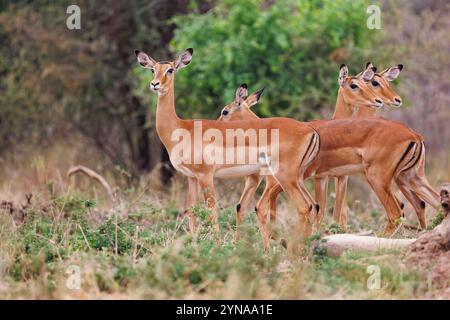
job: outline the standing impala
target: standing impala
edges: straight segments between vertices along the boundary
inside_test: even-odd
[[[165,62],[157,62],[143,52],[136,50],[135,53],[139,64],[143,67],[152,70],[153,78],[150,84],[150,89],[158,94],[156,117],[156,130],[170,157],[170,161],[177,170],[188,177],[188,191],[189,225],[192,232],[195,228],[195,218],[190,207],[198,202],[197,182],[201,187],[207,206],[212,212],[211,218],[218,231],[216,197],[213,182],[214,178],[242,177],[257,173],[261,175],[272,175],[293,202],[299,214],[299,225],[302,232],[308,234],[311,228],[308,220],[309,204],[312,198],[303,184],[303,176],[306,169],[318,153],[319,145],[319,135],[309,126],[293,119],[283,118],[254,119],[230,122],[225,122],[214,120],[185,120],[178,117],[175,110],[174,91],[174,80],[176,72],[191,62],[193,50],[187,48],[175,61]],[[243,108],[249,108],[241,92],[237,92],[235,103]],[[266,248],[269,240],[265,225],[260,222],[259,226]],[[239,141],[235,147],[235,139]],[[256,150],[256,158],[252,157]]]
[[[378,96],[382,99],[384,104],[399,107],[401,106],[401,99],[395,91],[390,86],[388,81],[392,81],[396,79],[403,68],[403,65],[399,64],[386,69],[380,73],[374,73],[369,77],[363,78],[371,89],[376,92]],[[346,230],[347,224],[347,217],[346,196],[348,181],[348,176],[339,176],[335,178],[335,204],[333,208],[333,216],[334,220],[342,225]],[[331,119],[338,119],[354,117],[371,117],[376,116],[376,108],[359,107],[358,105],[348,105],[338,100],[336,104],[334,113]],[[323,217],[323,213],[326,211],[327,193],[329,176],[324,178],[314,178],[314,186],[316,197],[323,206],[323,211],[320,216],[320,221]],[[364,70],[354,77],[360,78],[370,70],[375,72],[376,68],[368,61]],[[348,68],[341,68],[339,80],[348,76]]]
[[[390,234],[395,228],[395,223],[397,219],[403,216],[401,205],[392,192],[391,185],[393,179],[402,179],[410,182],[410,177],[416,176],[424,156],[424,145],[421,137],[403,124],[383,119],[374,118],[354,119],[349,118],[340,120],[324,120],[314,121],[309,124],[319,133],[321,140],[321,146],[317,156],[305,173],[305,179],[311,176],[318,178],[364,173],[369,183],[383,205],[388,216],[388,222],[385,228],[385,234]],[[348,76],[347,68],[344,64],[340,69],[338,101],[337,105],[341,104],[343,109],[351,109],[353,105],[366,106],[374,106],[369,102],[377,96],[367,85],[368,78],[373,78],[374,74],[367,70],[357,78]],[[283,190],[278,186],[276,181],[268,177],[265,190],[257,205],[257,213],[265,219],[268,207],[274,208],[277,195]],[[250,109],[231,109],[227,106],[222,112],[221,120],[248,119],[257,117]],[[412,187],[417,194],[424,194],[420,187],[412,184]]]
[[[401,107],[402,101],[398,94],[391,88],[389,83],[397,78],[403,68],[403,64],[398,64],[374,74],[373,78],[369,79],[365,79],[369,87],[382,99],[384,104],[396,107]],[[421,227],[426,229],[425,203],[414,190],[402,174],[400,177],[395,177],[395,181],[400,190],[413,207],[419,220]],[[335,205],[333,209],[333,219],[338,222],[346,229],[347,225],[347,208],[345,204],[348,176],[340,176],[335,178],[335,184],[336,196]],[[422,197],[434,208],[438,208],[438,194],[429,184],[425,175],[424,166],[424,157],[420,159],[419,169],[415,176],[408,180],[415,182],[421,190]],[[354,117],[376,117],[376,109],[372,108],[360,107],[356,105],[349,108],[338,101],[332,119],[336,119]],[[322,178],[314,179],[316,198],[323,209],[322,214],[325,210],[327,191],[328,177]],[[366,69],[355,77],[360,77],[370,69],[373,69],[373,65],[370,62],[366,64]],[[341,70],[341,77],[346,77],[348,73],[347,69]]]

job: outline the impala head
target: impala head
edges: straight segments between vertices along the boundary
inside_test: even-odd
[[[258,118],[254,112],[250,108],[258,102],[265,88],[263,88],[249,96],[248,93],[247,86],[244,82],[236,91],[235,97],[234,101],[227,105],[222,109],[221,114],[218,120],[223,121],[232,121],[239,120],[254,119]]]
[[[361,73],[360,75],[356,76],[349,76],[347,67],[344,63],[340,68],[339,76],[338,81],[340,87],[339,89],[339,93],[347,104],[378,108],[382,107],[383,103],[382,99],[372,90],[368,87],[367,82],[371,81],[375,77],[376,68],[374,67],[368,68]]]
[[[144,52],[137,50],[135,52],[138,62],[141,66],[145,68],[150,69],[153,74],[153,78],[149,86],[151,90],[157,92],[159,96],[166,94],[173,83],[175,73],[182,68],[186,67],[190,62],[192,58],[193,52],[193,48],[187,48],[184,52],[180,54],[176,60],[172,61],[163,61],[157,62]]]
[[[403,64],[398,64],[386,69],[379,73],[375,73],[372,79],[367,81],[368,86],[381,98],[384,104],[389,105],[395,107],[400,107],[402,103],[401,97],[392,89],[389,82],[395,80],[403,69]],[[373,68],[373,65],[369,62],[368,62],[364,71],[357,75],[360,77],[368,69]]]

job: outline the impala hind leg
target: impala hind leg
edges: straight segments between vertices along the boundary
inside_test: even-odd
[[[270,188],[269,199],[269,204],[268,204],[270,212],[270,222],[272,223],[276,223],[277,213],[276,207],[277,203],[277,198],[279,194],[283,191],[282,187],[274,179],[275,183],[271,185],[269,184]],[[270,236],[273,240],[277,240],[277,236],[273,231],[272,233],[271,231]]]
[[[429,183],[425,173],[425,156],[426,152],[423,144],[423,153],[418,165],[417,170],[409,171],[412,178],[416,183],[418,189],[417,192],[418,196],[419,196],[430,205],[437,210],[440,208],[440,198],[439,194]]]
[[[299,222],[299,234],[306,237],[310,236],[312,232],[312,225],[309,220],[310,208],[311,205],[308,198],[305,198],[303,192],[300,187],[298,183],[297,179],[292,179],[292,174],[287,176],[278,176],[276,177],[279,184],[283,191],[285,191],[295,207],[297,211]]]
[[[401,207],[399,202],[396,198],[391,188],[391,182],[392,180],[386,172],[383,176],[383,171],[376,169],[369,168],[366,172],[366,177],[370,185],[376,194],[379,200],[382,204],[386,212],[388,219],[386,226],[383,232],[384,235],[388,236],[392,234],[395,230],[397,226],[397,223],[403,215]]]
[[[335,201],[335,205],[333,209],[333,219],[338,223],[347,231],[347,214],[346,197],[348,181],[348,176],[341,176],[335,178],[336,197]]]
[[[272,223],[276,221],[277,211],[276,213],[276,208],[277,198],[278,194],[282,192],[282,189],[274,177],[268,176],[266,179],[266,187],[269,190],[268,205],[270,216],[270,220]]]
[[[267,183],[263,192],[263,193],[257,203],[255,209],[258,221],[259,229],[262,237],[263,243],[264,248],[268,248],[269,244],[270,233],[267,229],[267,216],[269,208],[269,198],[272,190],[274,186]],[[277,183],[275,186],[276,187],[280,186]]]
[[[187,209],[189,220],[189,228],[190,232],[195,232],[196,228],[196,219],[192,209],[193,206],[198,203],[198,183],[196,178],[194,177],[188,177],[188,184],[187,205]]]
[[[240,226],[243,218],[243,214],[247,208],[250,201],[254,195],[261,181],[261,177],[257,174],[246,176],[244,189],[238,204],[236,208],[236,226],[235,241],[238,241],[240,237]]]
[[[270,190],[268,198],[268,203],[269,204],[265,203],[265,199],[261,199],[258,203],[258,212],[265,218],[266,214],[267,206],[270,211],[270,221],[275,223],[276,219],[276,208],[277,198],[279,194],[283,191],[283,187],[278,182],[275,178],[271,178],[267,180],[267,188]],[[292,183],[295,187],[301,194],[300,198],[305,200],[309,216],[308,218],[313,221],[316,221],[319,212],[319,205],[317,205],[312,197],[304,185],[303,181],[298,181],[296,186],[292,181]],[[263,220],[267,222],[267,219]],[[303,184],[303,188],[301,187]]]
[[[287,251],[291,253],[296,255],[303,245],[306,238],[312,234],[312,224],[309,218],[310,209],[309,205],[307,201],[303,196],[303,194],[300,188],[295,181],[284,181],[279,179],[281,185],[283,189],[287,194],[289,199],[296,209],[298,222],[290,232],[290,238],[286,243],[287,247]]]
[[[425,176],[421,176],[416,173],[412,173],[410,180],[409,178],[410,184],[413,190],[418,196],[429,204],[437,210],[440,206],[439,195],[431,186]]]
[[[319,220],[318,219],[320,211],[320,205],[317,203],[315,198],[310,194],[305,185],[304,182],[303,178],[299,178],[301,179],[298,179],[297,184],[301,193],[302,193],[302,197],[307,201],[308,207],[309,212],[308,212],[310,220],[315,223]]]
[[[400,190],[408,201],[410,202],[414,209],[419,220],[420,225],[422,229],[426,229],[427,225],[425,211],[425,202],[418,197],[410,188],[408,185],[407,181],[405,181],[403,177],[400,175],[395,179],[396,183]]]
[[[203,175],[198,177],[199,184],[207,207],[211,212],[211,219],[213,226],[215,230],[218,235],[220,234],[220,229],[218,223],[218,214],[216,202],[216,194],[213,181],[213,175]]]

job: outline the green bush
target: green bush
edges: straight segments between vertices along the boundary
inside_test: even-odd
[[[310,119],[323,107],[330,108],[334,106],[336,97],[338,68],[341,63],[350,63],[356,73],[362,67],[368,58],[364,57],[364,48],[373,47],[377,31],[369,32],[366,25],[366,9],[368,5],[367,1],[325,0],[294,0],[277,1],[270,5],[264,0],[224,0],[206,14],[192,14],[175,17],[174,21],[177,27],[172,44],[173,51],[178,52],[188,47],[194,48],[194,58],[189,67],[177,74],[176,89],[178,112],[186,116],[209,118],[216,118],[222,106],[231,101],[238,85],[244,82],[249,83],[251,92],[266,85],[266,90],[260,104],[254,107],[261,116],[295,116],[301,119]],[[149,73],[142,72],[148,84]]]

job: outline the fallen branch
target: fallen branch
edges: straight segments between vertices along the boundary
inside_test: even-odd
[[[82,173],[100,183],[106,190],[108,194],[109,199],[111,208],[114,206],[115,200],[114,194],[109,184],[106,180],[106,179],[91,169],[88,168],[80,165],[78,165],[70,168],[67,173],[67,177],[69,178],[73,175],[78,173]]]
[[[356,251],[377,251],[382,249],[386,250],[403,249],[407,247],[418,239],[395,239],[381,238],[370,236],[365,236],[349,234],[336,234],[322,238],[326,241],[320,244],[325,247],[329,256],[337,256],[342,255],[343,252],[350,249]]]
[[[422,242],[435,241],[437,239],[446,246],[450,246],[450,218],[450,184],[443,184],[441,192],[441,204],[444,211],[444,219],[438,226],[431,231],[425,233],[418,238],[412,239],[402,239],[382,238],[370,236],[349,234],[340,234],[330,235],[323,237],[321,242],[317,244],[317,248],[325,248],[330,256],[338,256],[347,250],[362,251],[394,250],[398,249],[401,250],[408,249],[412,250],[417,246],[422,246]],[[412,229],[412,226],[406,226]]]

